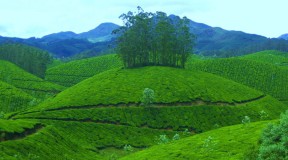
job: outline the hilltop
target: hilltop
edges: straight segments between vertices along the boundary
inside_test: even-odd
[[[123,67],[123,64],[118,56],[119,55],[112,54],[108,55],[90,58],[81,60],[77,60],[66,63],[50,68],[46,71],[46,75],[45,79],[48,81],[61,85],[69,87],[74,85],[84,80],[102,72],[111,69]]]

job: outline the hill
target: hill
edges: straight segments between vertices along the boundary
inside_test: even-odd
[[[72,86],[86,79],[102,72],[110,69],[122,67],[123,66],[121,61],[118,57],[118,56],[114,54],[112,55],[108,55],[102,56],[86,59],[73,61],[53,67],[48,69],[46,73],[46,80],[60,85],[67,86],[67,87]]]
[[[288,64],[288,54],[287,52],[283,52],[277,51],[269,50],[267,51],[263,51],[239,57],[241,59],[246,59],[255,61],[259,62],[263,62],[273,64],[273,65],[285,68],[287,68]]]
[[[258,52],[257,54],[245,57],[235,58],[212,59],[208,60],[201,61],[194,63],[187,63],[186,67],[187,69],[196,70],[212,73],[234,81],[248,86],[264,92],[266,94],[268,94],[282,101],[287,101],[288,99],[287,94],[288,96],[288,85],[287,81],[288,75],[288,70],[279,67],[274,65],[272,60],[270,63],[264,62],[258,62],[261,61],[269,61],[269,59],[266,59],[265,56],[259,58]],[[279,56],[272,56],[275,61],[279,61]],[[280,61],[283,62],[284,57],[280,57]],[[253,60],[250,59],[253,58]]]
[[[245,101],[263,96],[262,93],[239,84],[230,81],[220,77],[214,76],[210,74],[201,72],[193,72],[182,69],[178,69],[167,67],[143,67],[145,68],[129,69],[115,69],[99,74],[63,91],[63,92],[57,95],[49,104],[49,108],[71,106],[104,105],[128,104],[131,103],[139,104],[144,88],[150,88],[154,90],[156,94],[155,103],[164,103],[190,102],[198,99],[204,101],[231,103]]]
[[[63,86],[57,85],[50,82],[46,81],[27,72],[15,65],[7,61],[0,60],[0,80],[5,82],[16,87],[17,88],[24,91],[33,96],[37,98],[43,99],[48,96],[52,96],[60,92],[65,89]]]
[[[261,134],[262,130],[270,121],[265,121],[261,122],[252,123],[247,126],[240,125],[225,127],[207,132],[186,138],[171,142],[168,144],[157,145],[145,150],[137,152],[126,157],[120,158],[122,160],[130,160],[138,159],[136,160],[157,159],[164,159],[162,160],[171,159],[179,160],[188,159],[210,160],[235,159],[245,159],[245,157],[257,144]]]
[[[283,39],[288,40],[288,34],[286,34],[288,33],[284,34],[278,37],[279,39]]]
[[[150,128],[180,130],[188,128],[196,132],[200,132],[210,130],[216,125],[225,126],[240,123],[243,117],[247,115],[256,120],[260,119],[259,113],[263,110],[269,114],[269,119],[277,118],[280,113],[286,109],[284,105],[275,99],[251,88],[217,76],[207,73],[167,67],[145,67],[134,69],[116,69],[107,71],[94,76],[75,85],[58,94],[55,98],[46,101],[41,104],[32,110],[14,116],[13,118],[51,119],[62,120],[93,121],[93,122],[118,124],[141,127],[146,125]],[[155,90],[155,101],[153,107],[140,107],[144,88],[148,88]]]
[[[190,20],[189,23],[190,32],[196,35],[195,52],[200,54],[211,56],[229,57],[242,55],[264,50],[273,50],[288,51],[288,44],[287,40],[274,38],[270,39],[259,35],[249,34],[239,31],[231,31],[223,29],[219,27],[212,27],[206,24],[200,23]],[[55,33],[39,38],[32,38],[26,39],[16,38],[0,37],[0,43],[13,42],[17,42],[37,47],[50,52],[56,57],[61,58],[67,58],[92,49],[93,47],[94,55],[99,55],[100,52],[107,52],[114,53],[109,51],[115,44],[115,36],[111,34],[112,30],[118,27],[116,24],[110,23],[104,23],[89,31],[77,34],[71,31]],[[169,15],[170,19],[175,22],[179,20],[179,17],[175,15]],[[102,45],[104,41],[105,46]]]
[[[14,87],[4,82],[0,81],[0,113],[3,112],[5,113],[19,111],[26,109],[30,104],[31,101],[35,98],[21,90]]]

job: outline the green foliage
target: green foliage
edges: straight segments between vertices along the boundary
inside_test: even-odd
[[[180,136],[177,132],[173,137],[172,140],[180,140]]]
[[[221,126],[225,126],[237,124],[240,124],[244,116],[248,116],[255,121],[260,121],[259,112],[264,109],[269,115],[269,119],[273,119],[278,118],[280,113],[286,110],[288,108],[273,98],[268,96],[263,99],[251,102],[244,105],[232,106],[201,105],[187,106],[146,107],[98,107],[87,109],[81,107],[72,109],[66,108],[68,109],[63,108],[59,110],[49,111],[19,114],[13,117],[16,118],[32,118],[65,119],[73,117],[74,120],[90,120],[95,122],[104,123],[119,124],[140,127],[146,126],[146,127],[158,129],[171,129],[181,131],[188,128],[191,132],[195,132],[197,133],[210,130],[215,128],[215,122]]]
[[[40,77],[44,78],[46,69],[48,64],[51,63],[52,59],[48,52],[32,47],[21,44],[3,44],[5,45],[0,45],[0,59],[6,60],[11,62],[19,66],[25,70],[31,73]]]
[[[260,119],[263,120],[267,119],[269,117],[268,113],[263,110],[262,109],[259,113]]]
[[[259,98],[264,95],[262,93],[245,86],[212,74],[201,72],[168,67],[147,67],[131,69],[114,69],[94,76],[76,85],[65,90],[52,99],[38,106],[38,108],[43,108],[47,109],[52,108],[59,108],[75,106],[111,105],[122,104],[122,105],[129,104],[139,105],[141,102],[143,88],[150,88],[158,92],[155,92],[155,99],[153,104],[162,104],[192,102],[198,103],[196,101],[211,103],[225,103],[233,105],[235,103],[240,103]]]
[[[13,132],[20,133],[21,133],[25,131],[25,129],[29,129],[33,128],[37,123],[38,125],[38,122],[34,120],[8,120],[0,119],[0,133],[6,132],[15,133]]]
[[[119,159],[124,160],[130,160],[138,159],[136,160],[155,159],[165,159],[181,160],[186,159],[213,160],[234,159],[236,160],[243,159],[248,150],[256,144],[260,136],[262,129],[270,122],[264,121],[260,122],[251,123],[249,127],[242,127],[242,125],[238,125],[220,128],[185,138],[163,145],[156,145],[142,151],[137,152]],[[202,146],[209,146],[208,151]]]
[[[44,80],[34,75],[27,72],[15,65],[7,61],[0,60],[0,81],[2,81],[14,86],[19,89],[22,90],[36,98],[43,99],[47,98],[47,96],[52,96],[60,92],[65,89],[63,86],[60,86]]]
[[[123,20],[124,26],[118,29],[113,32],[119,34],[118,41],[118,47],[117,49],[124,63],[124,66],[128,68],[135,67],[151,65],[171,66],[178,67],[183,67],[189,55],[192,51],[195,36],[190,33],[188,25],[189,25],[189,20],[185,17],[174,22],[163,12],[156,12],[155,14],[146,12],[140,7],[136,7],[138,8],[138,12],[134,16],[134,13],[130,11],[127,14],[123,14],[119,17]]]
[[[28,108],[29,106],[30,100],[31,102],[34,98],[30,95],[25,92],[10,85],[4,82],[0,81],[0,112],[6,113],[11,112],[20,111]]]
[[[276,66],[279,66],[284,68],[288,66],[288,58],[287,53],[278,51],[268,50],[267,51],[263,51],[239,57],[241,59],[246,59],[255,61],[259,62],[263,62],[272,64]]]
[[[203,145],[202,146],[205,152],[210,152],[214,150],[216,145],[218,144],[216,143],[214,138],[210,136],[209,136],[203,141]]]
[[[168,131],[155,130],[146,128],[141,128],[125,126],[121,125],[101,124],[90,122],[77,122],[45,120],[41,122],[47,126],[35,133],[30,135],[25,138],[19,139],[16,141],[5,141],[0,143],[1,152],[0,153],[0,157],[7,159],[12,159],[13,155],[17,155],[23,159],[28,159],[29,155],[34,155],[42,159],[86,159],[84,160],[104,159],[109,158],[111,154],[118,150],[123,151],[123,147],[125,144],[129,144],[138,148],[145,148],[154,145],[153,137],[160,134],[174,135],[174,132]],[[108,152],[104,155],[100,154],[107,149]],[[124,155],[130,153],[123,152]],[[111,147],[113,150],[109,151]]]
[[[127,145],[127,143],[124,147],[124,151],[128,152],[132,152],[134,150],[132,146],[131,145]]]
[[[251,122],[251,121],[249,116],[245,116],[242,120],[242,124],[245,126],[249,125]]]
[[[155,142],[158,144],[166,144],[170,142],[169,138],[164,134],[165,135],[158,135],[160,136],[155,138]]]
[[[73,61],[66,63],[50,68],[47,70],[45,79],[49,81],[53,82],[57,84],[69,87],[74,85],[88,78],[100,73],[111,69],[123,67],[123,65],[121,61],[116,54],[112,54],[108,55],[96,57],[85,59]]]
[[[201,61],[194,63],[188,63],[186,68],[194,70],[198,70],[215,74],[223,77],[229,79],[256,89],[272,96],[280,100],[284,101],[288,99],[287,94],[288,96],[288,70],[286,69],[280,68],[272,64],[262,62],[258,62],[254,60],[243,59],[237,58],[224,58],[222,59],[214,59]]]
[[[269,124],[263,131],[260,141],[259,153],[258,158],[260,160],[286,160],[288,157],[288,112],[287,110],[285,114],[281,114],[280,123],[278,124]]]
[[[153,90],[149,88],[145,88],[143,92],[143,95],[142,100],[141,100],[143,105],[146,106],[151,106],[152,102],[153,104],[154,98],[155,100],[154,92]]]

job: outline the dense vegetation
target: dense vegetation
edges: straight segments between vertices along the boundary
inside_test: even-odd
[[[273,64],[262,62],[258,62],[254,60],[249,60],[244,57],[242,58],[236,58],[218,59],[214,59],[196,62],[197,63],[187,63],[186,68],[194,70],[198,70],[215,74],[232,80],[262,91],[267,94],[271,95],[276,98],[283,101],[287,101],[288,97],[287,98],[288,92],[288,81],[287,83],[288,75],[288,70],[278,67]]]
[[[127,104],[131,103],[135,105],[140,104],[143,90],[148,87],[154,90],[155,94],[155,103],[162,104],[191,102],[199,100],[204,102],[225,103],[239,103],[262,97],[262,93],[245,86],[223,78],[207,73],[167,67],[157,67],[147,67],[132,69],[114,69],[94,76],[76,85],[65,90],[59,94],[53,99],[42,104],[41,107],[48,108],[53,108],[75,106],[106,105]]]
[[[143,151],[137,152],[121,159],[126,160],[130,160],[138,159],[136,160],[157,159],[176,159],[174,160],[191,159],[216,160],[231,159],[239,160],[245,158],[247,153],[256,145],[260,136],[262,130],[269,122],[265,121],[263,122],[259,122],[248,124],[248,126],[242,125],[244,124],[233,126],[225,127],[207,132],[186,138],[175,141],[170,142],[169,144],[165,144],[154,146],[148,149]]]
[[[34,99],[35,98],[30,95],[19,89],[15,88],[15,87],[4,82],[0,81],[0,114],[1,114],[1,112],[5,113],[17,111],[26,109],[30,104],[30,102],[34,100]],[[1,118],[3,115],[0,115],[0,116],[0,120]]]
[[[3,44],[5,45],[0,45],[0,59],[6,60],[11,62],[19,66],[25,70],[31,73],[40,77],[44,78],[46,69],[48,64],[51,62],[52,58],[49,54],[48,52],[32,47],[20,44]]]
[[[0,60],[0,80],[14,86],[19,89],[20,89],[37,98],[44,99],[50,96],[56,95],[58,93],[65,89],[64,87],[44,80],[34,75],[27,72],[15,65],[7,61]]]
[[[138,12],[135,16],[134,13],[130,11],[126,14],[122,14],[120,17],[126,25],[114,31],[119,34],[117,50],[119,53],[124,63],[124,66],[128,68],[133,67],[152,65],[170,66],[183,67],[189,55],[192,51],[193,44],[194,40],[194,36],[189,31],[188,25],[189,21],[186,17],[175,22],[174,22],[163,12],[156,12],[156,14],[144,12],[142,8],[138,6]]]
[[[47,70],[45,79],[51,82],[53,82],[57,84],[69,87],[78,83],[84,80],[102,72],[110,69],[123,67],[123,64],[117,55],[113,54],[112,55],[108,55],[102,56],[86,59],[74,61],[55,66],[55,67],[50,68]]]

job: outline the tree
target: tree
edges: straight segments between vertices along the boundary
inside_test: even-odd
[[[264,129],[260,139],[260,145],[258,157],[259,160],[284,160],[288,159],[288,109],[285,114],[281,114],[280,123],[278,124],[269,124],[266,129]]]
[[[156,65],[178,67],[184,67],[185,63],[193,48],[195,36],[190,33],[188,25],[189,25],[189,20],[185,17],[182,19],[177,19],[177,24],[163,12],[150,13],[146,12],[140,7],[138,7],[138,12],[134,13],[130,11],[126,14],[123,14],[119,17],[123,20],[124,26],[112,32],[119,35],[118,40],[118,44],[117,51],[123,61],[126,68],[146,66],[149,65]]]

